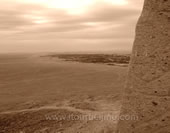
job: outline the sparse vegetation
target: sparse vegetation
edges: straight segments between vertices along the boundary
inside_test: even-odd
[[[110,54],[56,54],[54,55],[49,55],[47,56],[53,57],[57,57],[61,59],[64,59],[66,61],[74,61],[86,63],[103,63],[108,65],[112,65],[123,64],[122,66],[127,66],[129,63],[130,59],[130,55],[126,54],[128,55],[124,55]]]

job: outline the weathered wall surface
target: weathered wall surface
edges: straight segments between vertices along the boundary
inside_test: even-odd
[[[123,101],[123,105],[120,116],[125,115],[134,115],[138,116],[138,120],[120,120],[118,124],[118,133],[170,133],[170,0],[145,0],[144,7],[142,14],[138,22],[136,29],[136,36],[134,44],[128,79]]]

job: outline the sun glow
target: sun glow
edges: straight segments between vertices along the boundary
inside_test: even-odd
[[[85,12],[85,11],[89,5],[91,5],[93,2],[93,0],[51,0],[48,4],[49,7],[53,8],[64,9],[68,11],[68,13],[73,14],[79,14]]]
[[[126,0],[103,0],[106,2],[110,3],[114,5],[121,6],[129,4],[128,3],[128,1]]]
[[[50,21],[46,18],[42,16],[38,16],[34,14],[25,14],[23,17],[32,21],[33,23],[38,24],[44,24],[49,22]]]
[[[41,24],[49,22],[46,20],[34,20],[33,22],[37,24]]]
[[[66,10],[68,13],[73,14],[81,14],[88,10],[89,6],[99,2],[104,2],[112,4],[116,6],[122,6],[128,4],[128,1],[126,0],[22,0],[25,2],[33,3],[43,5],[49,8],[53,8]]]

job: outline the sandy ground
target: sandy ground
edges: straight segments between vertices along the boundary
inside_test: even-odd
[[[127,67],[110,66],[99,64],[93,64],[73,62],[67,62],[56,59],[45,58],[41,58],[37,55],[0,55],[0,133],[114,133],[117,120],[115,120],[119,113],[122,90],[125,80],[127,71]]]

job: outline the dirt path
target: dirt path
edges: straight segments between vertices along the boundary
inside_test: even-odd
[[[109,133],[114,132],[114,131],[117,121],[115,118],[119,115],[120,104],[118,102],[113,104],[108,102],[104,100],[98,100],[100,101],[96,101],[88,102],[90,101],[80,102],[75,102],[65,101],[63,105],[64,106],[57,106],[57,104],[50,105],[42,107],[37,108],[27,109],[12,111],[1,112],[0,115],[0,123],[3,122],[7,121],[10,123],[14,122],[11,120],[17,116],[18,121],[16,119],[14,123],[18,123],[22,118],[18,117],[22,114],[22,117],[28,117],[28,115],[31,115],[32,117],[40,115],[44,115],[46,118],[46,122],[52,121],[56,121],[57,124],[59,119],[61,121],[65,121],[62,123],[66,123],[68,122],[73,124],[70,126],[68,126],[64,124],[60,128],[56,126],[54,128],[54,124],[44,126],[36,128],[35,129],[36,125],[33,125],[29,128],[32,128],[36,130],[31,130],[31,132],[25,128],[29,125],[25,124],[24,123],[24,127],[21,122],[19,126],[19,127],[23,127],[17,130],[11,129],[14,127],[10,127],[11,123],[10,125],[6,125],[4,128],[8,129],[9,132],[17,133],[18,132],[29,133],[33,132],[37,133],[41,132],[42,133],[48,133],[46,132],[52,133],[57,131],[59,133],[77,133],[75,132],[84,133]],[[55,113],[50,113],[55,111],[59,112],[60,116]],[[91,105],[96,105],[92,110],[90,107]],[[26,123],[30,123],[28,118]],[[68,117],[71,116],[72,114],[72,117],[68,120]],[[87,105],[85,110],[84,105]],[[66,113],[62,113],[66,111],[68,112]],[[40,118],[40,121],[42,121],[42,118]],[[35,121],[33,120],[31,119],[31,121]],[[4,133],[6,133],[5,130]]]

